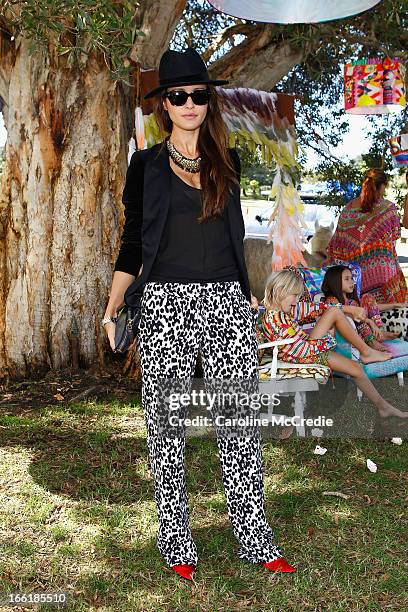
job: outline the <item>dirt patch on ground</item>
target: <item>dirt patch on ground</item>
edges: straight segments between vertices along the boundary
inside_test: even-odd
[[[60,404],[78,402],[91,399],[104,399],[115,398],[125,401],[141,391],[141,383],[139,378],[130,378],[124,371],[124,360],[112,361],[106,368],[93,368],[86,370],[80,369],[76,370],[66,369],[58,371],[50,371],[44,375],[21,381],[8,381],[0,384],[0,413],[6,411],[10,414],[18,414],[27,410]]]

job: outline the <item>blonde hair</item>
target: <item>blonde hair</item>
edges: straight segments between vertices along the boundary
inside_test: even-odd
[[[265,307],[269,310],[272,309],[273,304],[280,306],[282,299],[292,294],[301,296],[304,290],[304,284],[301,278],[291,270],[282,270],[277,272],[273,272],[268,278],[265,286],[264,303]]]

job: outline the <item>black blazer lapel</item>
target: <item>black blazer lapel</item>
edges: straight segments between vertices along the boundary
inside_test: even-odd
[[[167,217],[170,201],[170,184],[171,178],[169,160],[167,150],[159,145],[153,148],[145,168],[144,183],[143,214],[142,234],[143,250],[143,262],[150,263],[149,272],[155,258]],[[142,275],[145,276],[145,268],[144,264]]]
[[[141,275],[126,289],[124,298],[127,305],[132,306],[138,304],[143,287],[148,278],[158,250],[162,234],[167,218],[170,202],[170,191],[171,173],[167,149],[160,144],[152,146],[145,166],[144,175],[143,200],[142,245],[142,259],[143,267]]]
[[[232,245],[236,256],[237,263],[239,268],[241,289],[249,302],[251,299],[250,295],[251,295],[247,270],[245,260],[243,242],[245,234],[245,227],[240,200],[239,187],[234,187],[234,192],[230,195],[228,203],[226,207],[226,216],[228,221]]]

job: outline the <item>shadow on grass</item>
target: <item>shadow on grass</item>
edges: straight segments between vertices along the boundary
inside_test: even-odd
[[[382,589],[389,592],[387,604],[392,600],[392,590],[403,592],[401,574],[386,577],[388,567],[402,565],[404,545],[400,533],[406,523],[403,516],[408,458],[403,448],[376,441],[324,440],[329,452],[323,457],[312,455],[316,439],[264,443],[264,464],[267,516],[276,536],[276,543],[283,547],[288,558],[300,568],[294,577],[273,577],[236,557],[238,546],[229,524],[215,439],[186,439],[187,484],[190,498],[192,532],[202,561],[194,589],[165,568],[157,548],[154,534],[156,518],[153,493],[140,410],[118,405],[104,407],[89,406],[58,408],[23,417],[3,416],[0,442],[4,447],[29,448],[29,475],[44,489],[80,503],[70,508],[75,524],[85,528],[91,524],[98,528],[92,536],[92,548],[76,549],[62,533],[56,534],[62,545],[53,552],[52,563],[59,569],[70,563],[80,563],[84,554],[88,563],[79,569],[75,582],[76,600],[72,609],[88,609],[90,605],[109,605],[114,610],[207,610],[236,609],[242,601],[254,596],[253,609],[312,609],[316,602],[324,606],[326,594],[334,605],[341,589],[350,597]],[[33,552],[28,540],[8,544],[7,555],[28,559]],[[364,464],[367,454],[380,465],[378,475],[369,474]],[[326,490],[343,492],[350,496],[348,500],[322,496]],[[71,584],[73,579],[62,574],[57,577],[59,586]],[[34,583],[35,576],[34,571],[23,578],[24,587]],[[129,427],[116,426],[111,417],[124,418]],[[351,610],[350,602],[338,608]]]

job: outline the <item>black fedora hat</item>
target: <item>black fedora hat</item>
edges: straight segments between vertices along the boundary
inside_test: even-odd
[[[189,85],[205,83],[205,84],[220,85],[228,83],[226,80],[218,80],[210,79],[205,63],[195,49],[190,47],[184,52],[180,52],[171,50],[167,50],[161,57],[159,68],[159,86],[147,93],[144,97],[145,99],[153,97],[168,87],[180,85]]]

